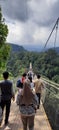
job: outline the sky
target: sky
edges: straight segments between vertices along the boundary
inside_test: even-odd
[[[44,47],[45,44],[52,30],[53,26],[54,26],[56,21],[59,16],[59,0],[0,0],[0,3],[2,10],[3,17],[5,18],[5,22],[8,26],[9,32],[7,39],[7,42],[16,44],[21,45],[23,45],[38,46],[36,47],[40,46]],[[54,46],[55,36],[56,29],[55,28],[50,39],[48,43],[47,42],[47,46]],[[56,42],[55,46],[59,46],[59,27],[58,30]]]

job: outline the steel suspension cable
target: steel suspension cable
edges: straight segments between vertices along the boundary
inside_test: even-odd
[[[57,21],[56,28],[56,32],[55,36],[54,47],[55,48],[56,41],[57,37],[58,26],[58,22]]]
[[[59,21],[59,18],[58,18],[50,34],[44,46],[44,50],[46,46],[54,30]],[[56,36],[55,38],[55,43],[56,41]],[[57,32],[56,35],[57,37]]]

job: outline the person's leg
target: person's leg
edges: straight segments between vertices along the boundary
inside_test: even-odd
[[[34,117],[36,116],[32,115],[34,116],[29,116],[28,119],[28,124],[29,130],[34,130]]]
[[[5,120],[5,126],[8,122],[9,114],[10,112],[11,100],[7,101],[6,102],[6,107]]]
[[[39,109],[40,103],[41,93],[36,93],[36,94],[38,98],[39,103],[37,107],[37,109]]]
[[[3,113],[5,105],[5,101],[3,100],[1,100],[1,104],[2,112]]]
[[[23,125],[23,130],[27,130],[27,122],[28,118],[25,116],[21,116],[21,118]]]
[[[0,126],[1,126],[3,118],[3,113],[5,105],[5,101],[1,100],[1,103],[0,104],[2,113],[0,114],[2,114],[1,117]]]
[[[2,114],[2,109],[0,105],[0,127],[2,122],[3,117]]]

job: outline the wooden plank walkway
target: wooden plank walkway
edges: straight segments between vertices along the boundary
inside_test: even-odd
[[[21,119],[20,116],[19,107],[15,104],[17,103],[12,101],[11,110],[10,116],[9,119],[10,124],[8,125],[10,128],[10,130],[23,130],[22,125]],[[48,119],[45,112],[43,107],[41,103],[40,107],[41,108],[37,110],[35,118],[35,125],[34,130],[52,130],[50,125],[48,121]],[[4,122],[3,122],[1,127],[0,130],[6,130],[5,125],[4,127]]]

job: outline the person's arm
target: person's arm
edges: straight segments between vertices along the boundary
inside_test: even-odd
[[[20,94],[19,90],[16,97],[16,104],[20,106],[21,106],[21,104],[22,92]]]
[[[13,88],[13,83],[11,89],[12,96],[13,102],[15,99],[15,92]]]
[[[38,98],[36,94],[34,94],[33,107],[34,105],[35,110],[36,110],[39,103]]]
[[[44,88],[44,84],[42,79],[40,79],[41,85],[42,90]]]

